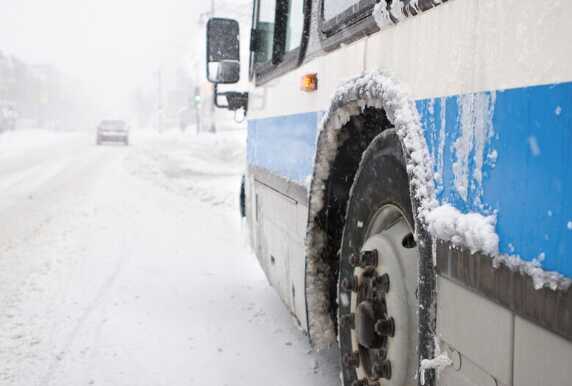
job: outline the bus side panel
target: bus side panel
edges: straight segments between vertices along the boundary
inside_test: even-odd
[[[428,143],[438,169],[439,198],[452,204],[460,210],[489,214],[497,210],[501,252],[519,256],[527,261],[538,260],[544,268],[572,278],[572,206],[572,195],[570,163],[572,91],[572,51],[563,49],[568,46],[572,28],[569,17],[572,12],[572,2],[555,2],[550,6],[534,0],[468,0],[461,2],[449,2],[367,37],[366,71],[386,70],[409,91],[421,113]]]
[[[303,113],[249,120],[248,125],[247,156],[248,165],[256,166],[267,170],[273,174],[289,180],[301,185],[307,185],[312,174],[316,132],[318,124],[318,112]]]
[[[249,120],[247,148],[248,174],[250,202],[253,207],[249,220],[254,250],[268,278],[290,310],[296,317],[300,326],[305,329],[307,325],[305,294],[305,262],[304,243],[307,220],[307,185],[312,174],[316,132],[318,123],[319,113],[303,113],[277,117]]]
[[[570,149],[572,142],[572,82],[492,92],[471,94],[418,101],[417,106],[421,115],[428,145],[433,158],[439,198],[441,202],[448,202],[462,211],[497,215],[497,232],[500,238],[500,253],[517,256],[528,261],[536,259],[545,270],[555,271],[572,278],[572,176],[572,155]]]
[[[251,193],[257,196],[260,204],[262,191],[258,188],[260,183],[284,196],[284,200],[293,199],[296,203],[293,210],[296,214],[296,226],[294,232],[287,227],[278,228],[283,230],[280,236],[289,241],[287,255],[289,271],[289,293],[283,288],[279,292],[283,300],[297,318],[303,328],[307,328],[305,275],[306,271],[305,240],[308,217],[308,191],[313,173],[317,131],[323,112],[328,109],[331,97],[339,83],[344,79],[350,78],[363,71],[365,42],[363,39],[329,54],[327,58],[318,58],[261,85],[252,85],[249,98],[249,115],[247,149],[248,171]],[[251,225],[251,238],[255,241],[253,245],[259,259],[271,283],[284,283],[283,278],[278,279],[279,271],[271,269],[267,262],[269,259],[270,241],[263,222],[249,221]],[[303,74],[318,73],[318,89],[313,92],[305,92],[299,87]],[[267,205],[263,207],[259,205],[258,210],[259,218],[268,215],[267,210],[276,212],[276,208]]]

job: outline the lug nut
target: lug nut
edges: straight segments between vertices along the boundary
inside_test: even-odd
[[[377,350],[374,355],[374,359],[379,362],[383,361],[387,359],[387,352],[386,348],[381,348]]]
[[[348,261],[351,266],[354,267],[354,268],[359,266],[360,264],[360,258],[358,255],[352,254],[348,257]]]
[[[374,329],[377,334],[381,336],[389,337],[393,337],[395,334],[395,323],[393,317],[390,317],[386,319],[379,319],[375,324]]]
[[[355,329],[355,314],[353,313],[352,313],[342,316],[340,321],[342,326],[345,327],[347,327],[351,329]]]
[[[377,250],[373,250],[363,251],[361,252],[359,260],[359,264],[361,268],[372,267],[376,267],[378,264],[378,254]]]
[[[392,374],[391,363],[389,360],[383,360],[385,361],[378,362],[373,365],[372,370],[374,377],[378,378],[391,379]]]
[[[357,292],[358,290],[358,278],[355,276],[354,276],[342,279],[341,284],[342,289],[346,291],[350,291]]]
[[[373,285],[375,289],[382,292],[382,293],[386,293],[389,292],[390,286],[390,279],[388,274],[384,273],[383,275],[379,276],[374,279]]]
[[[344,354],[343,358],[343,362],[344,366],[356,368],[359,367],[360,361],[360,359],[359,352],[355,351],[356,352],[348,353]]]

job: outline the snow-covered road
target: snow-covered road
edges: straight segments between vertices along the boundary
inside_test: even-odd
[[[0,385],[168,385],[338,385],[336,352],[312,353],[306,337],[295,328],[287,311],[269,285],[245,241],[243,226],[238,216],[236,199],[244,155],[244,132],[238,131],[212,135],[135,133],[131,146],[95,146],[93,136],[26,131],[0,136]]]

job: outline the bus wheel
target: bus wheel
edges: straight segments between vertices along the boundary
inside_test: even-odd
[[[395,130],[391,129],[383,132],[374,139],[365,152],[352,186],[342,238],[338,288],[339,345],[342,362],[343,386],[392,385],[417,385],[417,301],[416,297],[419,253],[414,236],[412,207],[409,192],[409,182],[400,142]]]

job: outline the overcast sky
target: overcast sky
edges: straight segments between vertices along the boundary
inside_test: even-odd
[[[184,61],[197,52],[196,46],[203,38],[198,23],[200,14],[210,8],[209,0],[0,0],[0,50],[16,56],[27,62],[53,64],[66,73],[81,80],[92,93],[99,95],[106,94],[111,98],[126,98],[136,85],[145,81],[160,65],[173,66]]]

